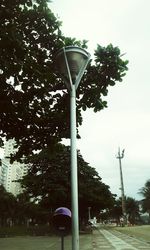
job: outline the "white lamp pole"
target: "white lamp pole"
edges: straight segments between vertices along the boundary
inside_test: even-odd
[[[56,58],[56,62],[57,68],[59,72],[64,80],[68,90],[70,93],[70,124],[71,152],[71,192],[72,214],[72,250],[79,250],[79,227],[78,204],[78,177],[77,160],[76,137],[76,91],[81,79],[88,64],[90,59],[90,54],[83,49],[78,47],[72,46],[67,46],[62,49],[57,53]]]

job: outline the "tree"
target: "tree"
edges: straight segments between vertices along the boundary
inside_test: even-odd
[[[49,213],[46,214],[46,212],[40,208],[39,204],[33,201],[31,201],[30,196],[25,192],[18,194],[17,199],[17,209],[15,217],[16,215],[16,220],[20,225],[24,224],[28,226],[27,227],[31,224],[41,223],[43,224],[47,222],[48,220]]]
[[[49,211],[61,206],[71,207],[71,196],[70,189],[71,191],[70,176],[70,147],[67,147],[61,144],[57,144],[54,148],[45,149],[38,154],[31,157],[33,159],[29,159],[30,167],[28,175],[26,175],[22,181],[23,188],[29,193],[30,197],[32,197],[39,200],[40,206]],[[92,207],[92,211],[94,214],[99,213],[100,209],[107,208],[111,207],[113,203],[114,199],[113,194],[110,192],[109,187],[102,182],[100,177],[94,168],[90,167],[89,164],[84,161],[80,153],[78,151],[78,168],[79,190],[79,204],[80,218],[87,217],[88,211],[88,207]]]
[[[111,219],[115,219],[115,220],[118,226],[119,223],[120,225],[120,219],[122,216],[122,199],[120,198],[118,199],[116,199],[114,203],[114,205],[110,210],[110,217]]]
[[[112,207],[114,203],[115,197],[109,190],[109,186],[103,183],[101,178],[95,169],[95,168],[91,167],[87,162],[85,162],[80,153],[79,151],[78,153],[78,165],[79,171],[78,175],[79,183],[79,205],[80,215],[84,216],[82,215],[88,214],[88,207],[91,207],[91,216],[94,216],[99,215],[101,209],[108,209]]]
[[[7,192],[3,186],[0,186],[0,225],[3,226],[7,225],[11,226],[13,222],[14,218],[15,220],[15,215],[17,206],[17,202],[15,197],[10,193]]]
[[[0,11],[1,20],[0,33],[0,80],[1,84],[0,103],[0,126],[1,136],[6,136],[7,139],[14,138],[20,148],[15,158],[19,159],[24,155],[30,155],[35,150],[44,148],[61,141],[61,138],[70,138],[69,113],[69,97],[65,85],[61,83],[61,80],[56,73],[54,62],[56,51],[63,46],[72,45],[77,45],[87,49],[86,41],[78,41],[74,38],[65,37],[60,30],[61,24],[48,7],[47,0],[17,0],[9,1],[1,0]],[[82,124],[82,116],[81,111],[91,107],[96,112],[107,106],[107,102],[102,100],[103,96],[107,95],[108,91],[108,86],[113,85],[118,81],[121,82],[127,69],[128,61],[122,59],[121,53],[119,47],[113,47],[111,44],[105,47],[98,45],[95,51],[95,63],[89,65],[77,92],[77,127]]]
[[[135,223],[139,222],[140,217],[139,210],[139,205],[138,201],[137,201],[131,197],[126,197],[126,209],[127,219],[131,224],[135,224]],[[120,218],[123,216],[122,211],[122,199],[120,196],[120,198],[115,200],[114,205],[110,211],[110,217],[114,219],[116,219],[117,224],[121,223],[120,222]]]
[[[150,179],[148,180],[147,180],[144,186],[144,187],[141,188],[139,193],[145,198],[142,200],[142,204],[143,212],[148,212],[149,214],[149,220],[150,218]]]
[[[128,220],[133,226],[135,224],[139,221],[140,217],[139,210],[139,205],[138,201],[137,201],[134,199],[130,197],[127,197],[126,200],[126,209]]]

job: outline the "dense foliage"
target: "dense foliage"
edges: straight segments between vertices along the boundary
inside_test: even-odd
[[[29,195],[26,193],[19,194],[17,197],[13,196],[14,195],[8,192],[7,192],[3,186],[0,186],[0,226],[4,227],[6,226],[10,227],[14,225],[24,225],[28,226],[30,225],[34,225],[37,223],[45,224],[50,221],[50,217],[51,215],[50,211],[47,211],[41,208],[40,205],[35,203],[36,202],[31,201]]]
[[[140,216],[139,203],[138,201],[131,197],[125,197],[126,215],[126,217],[127,221],[126,221],[128,225],[132,225],[136,224],[140,222]],[[112,218],[115,219],[118,224],[120,223],[120,218],[123,217],[122,210],[122,199],[120,196],[120,198],[115,200],[114,206],[110,210],[108,215]]]
[[[19,160],[22,155],[31,155],[34,149],[41,149],[70,136],[69,129],[69,97],[65,86],[61,81],[55,70],[54,60],[56,51],[63,46],[72,45],[76,45],[86,48],[86,41],[81,42],[73,38],[64,37],[60,30],[61,24],[48,7],[48,0],[7,0],[9,1],[1,0],[0,11],[1,22],[0,27],[0,81],[1,85],[0,102],[0,134],[8,139],[15,138],[19,147],[19,151],[16,156]],[[106,47],[98,45],[95,51],[95,56],[94,63],[90,63],[78,89],[77,96],[77,126],[82,125],[82,116],[81,111],[91,107],[96,113],[108,105],[102,100],[102,96],[108,95],[108,85],[114,85],[116,81],[121,81],[127,69],[127,65],[128,61],[123,61],[119,47],[113,47],[111,44]]]
[[[137,223],[139,223],[140,219],[139,203],[138,201],[130,197],[127,197],[126,202],[126,209],[128,221],[129,221],[131,225],[133,225]]]
[[[149,218],[150,216],[150,180],[147,180],[144,186],[144,188],[143,186],[140,190],[140,193],[143,197],[144,199],[142,201],[142,206],[143,212],[145,212],[149,213]],[[150,221],[150,218],[149,219]]]
[[[30,163],[30,167],[28,175],[23,178],[22,184],[26,189],[26,191],[29,195],[31,197],[38,200],[40,205],[45,209],[49,210],[51,209],[53,210],[58,207],[63,206],[71,207],[71,196],[70,189],[71,191],[70,176],[70,148],[62,145],[63,144],[59,144],[54,148],[46,149],[38,154],[33,156],[29,161]],[[92,168],[89,164],[85,162],[78,151],[78,169],[79,191],[79,205],[80,217],[87,217],[88,213],[88,207],[92,207],[92,213],[96,214],[99,213],[100,209],[108,208],[112,206],[114,201],[114,195],[110,192],[109,187],[102,182],[100,177],[94,168]]]
[[[24,179],[22,183],[26,191],[25,195],[18,198],[23,202],[19,210],[24,212],[27,216],[32,213],[35,204],[30,204],[29,198],[33,197],[39,200],[37,212],[39,208],[43,211],[63,205],[70,207],[70,170],[69,147],[65,147],[58,143],[64,138],[70,138],[70,114],[69,95],[65,85],[60,78],[56,71],[55,64],[55,56],[57,51],[64,46],[73,45],[82,47],[87,49],[87,41],[78,41],[74,38],[69,38],[64,36],[61,31],[61,23],[49,9],[48,0],[1,0],[0,11],[1,22],[0,27],[0,81],[1,85],[0,100],[0,136],[8,139],[15,138],[19,149],[14,158],[20,160],[22,156],[28,157],[29,173]],[[108,93],[108,87],[115,85],[116,81],[121,82],[127,70],[128,61],[122,59],[122,56],[119,48],[110,44],[105,47],[98,45],[95,50],[94,59],[89,64],[77,91],[77,129],[82,123],[82,111],[92,107],[95,113],[108,106],[107,102],[102,100]],[[79,170],[78,174],[79,182],[79,202],[80,216],[85,215],[88,206],[92,207],[93,214],[97,213],[101,209],[108,208],[112,206],[114,198],[110,191],[108,186],[104,184],[96,171],[85,162],[78,151],[78,160]],[[34,150],[40,150],[39,154],[33,155]],[[26,201],[26,193],[28,198]]]
[[[9,220],[13,220],[15,218],[16,206],[16,200],[14,196],[10,193],[6,192],[5,188],[2,186],[0,186],[0,226],[2,226],[6,224]]]
[[[26,175],[22,181],[22,185],[24,189],[24,193],[20,194],[16,197],[9,193],[8,194],[2,186],[0,190],[0,201],[1,205],[0,212],[0,225],[6,224],[9,221],[16,224],[17,222],[26,224],[29,220],[40,223],[48,222],[55,209],[61,206],[66,206],[71,209],[71,196],[70,189],[71,191],[70,176],[70,147],[67,147],[61,144],[57,144],[56,146],[42,151],[38,154],[33,156],[29,160],[30,167],[28,175]],[[114,196],[110,191],[108,186],[104,184],[95,169],[85,162],[78,151],[78,169],[79,191],[79,205],[80,219],[88,218],[88,207],[91,207],[91,216],[95,216],[99,214],[99,211],[105,208],[112,208],[115,199]]]

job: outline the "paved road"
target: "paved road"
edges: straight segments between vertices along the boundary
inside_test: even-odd
[[[109,230],[101,229],[100,230],[96,230],[91,234],[84,235],[80,235],[80,250],[140,250],[150,250],[150,245],[121,233],[117,231],[113,230]],[[0,249],[5,250],[61,250],[61,242],[59,238],[57,237],[15,237],[11,238],[0,238]],[[71,250],[71,236],[67,236],[64,241],[65,245],[64,249],[67,250]]]

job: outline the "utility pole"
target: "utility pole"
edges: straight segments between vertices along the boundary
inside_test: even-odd
[[[121,190],[122,206],[122,211],[123,217],[125,221],[125,225],[126,223],[126,204],[125,200],[124,187],[123,179],[122,166],[121,160],[124,156],[124,150],[125,152],[124,148],[120,154],[120,147],[118,150],[118,156],[117,154],[116,158],[119,159],[120,176],[121,186]]]

